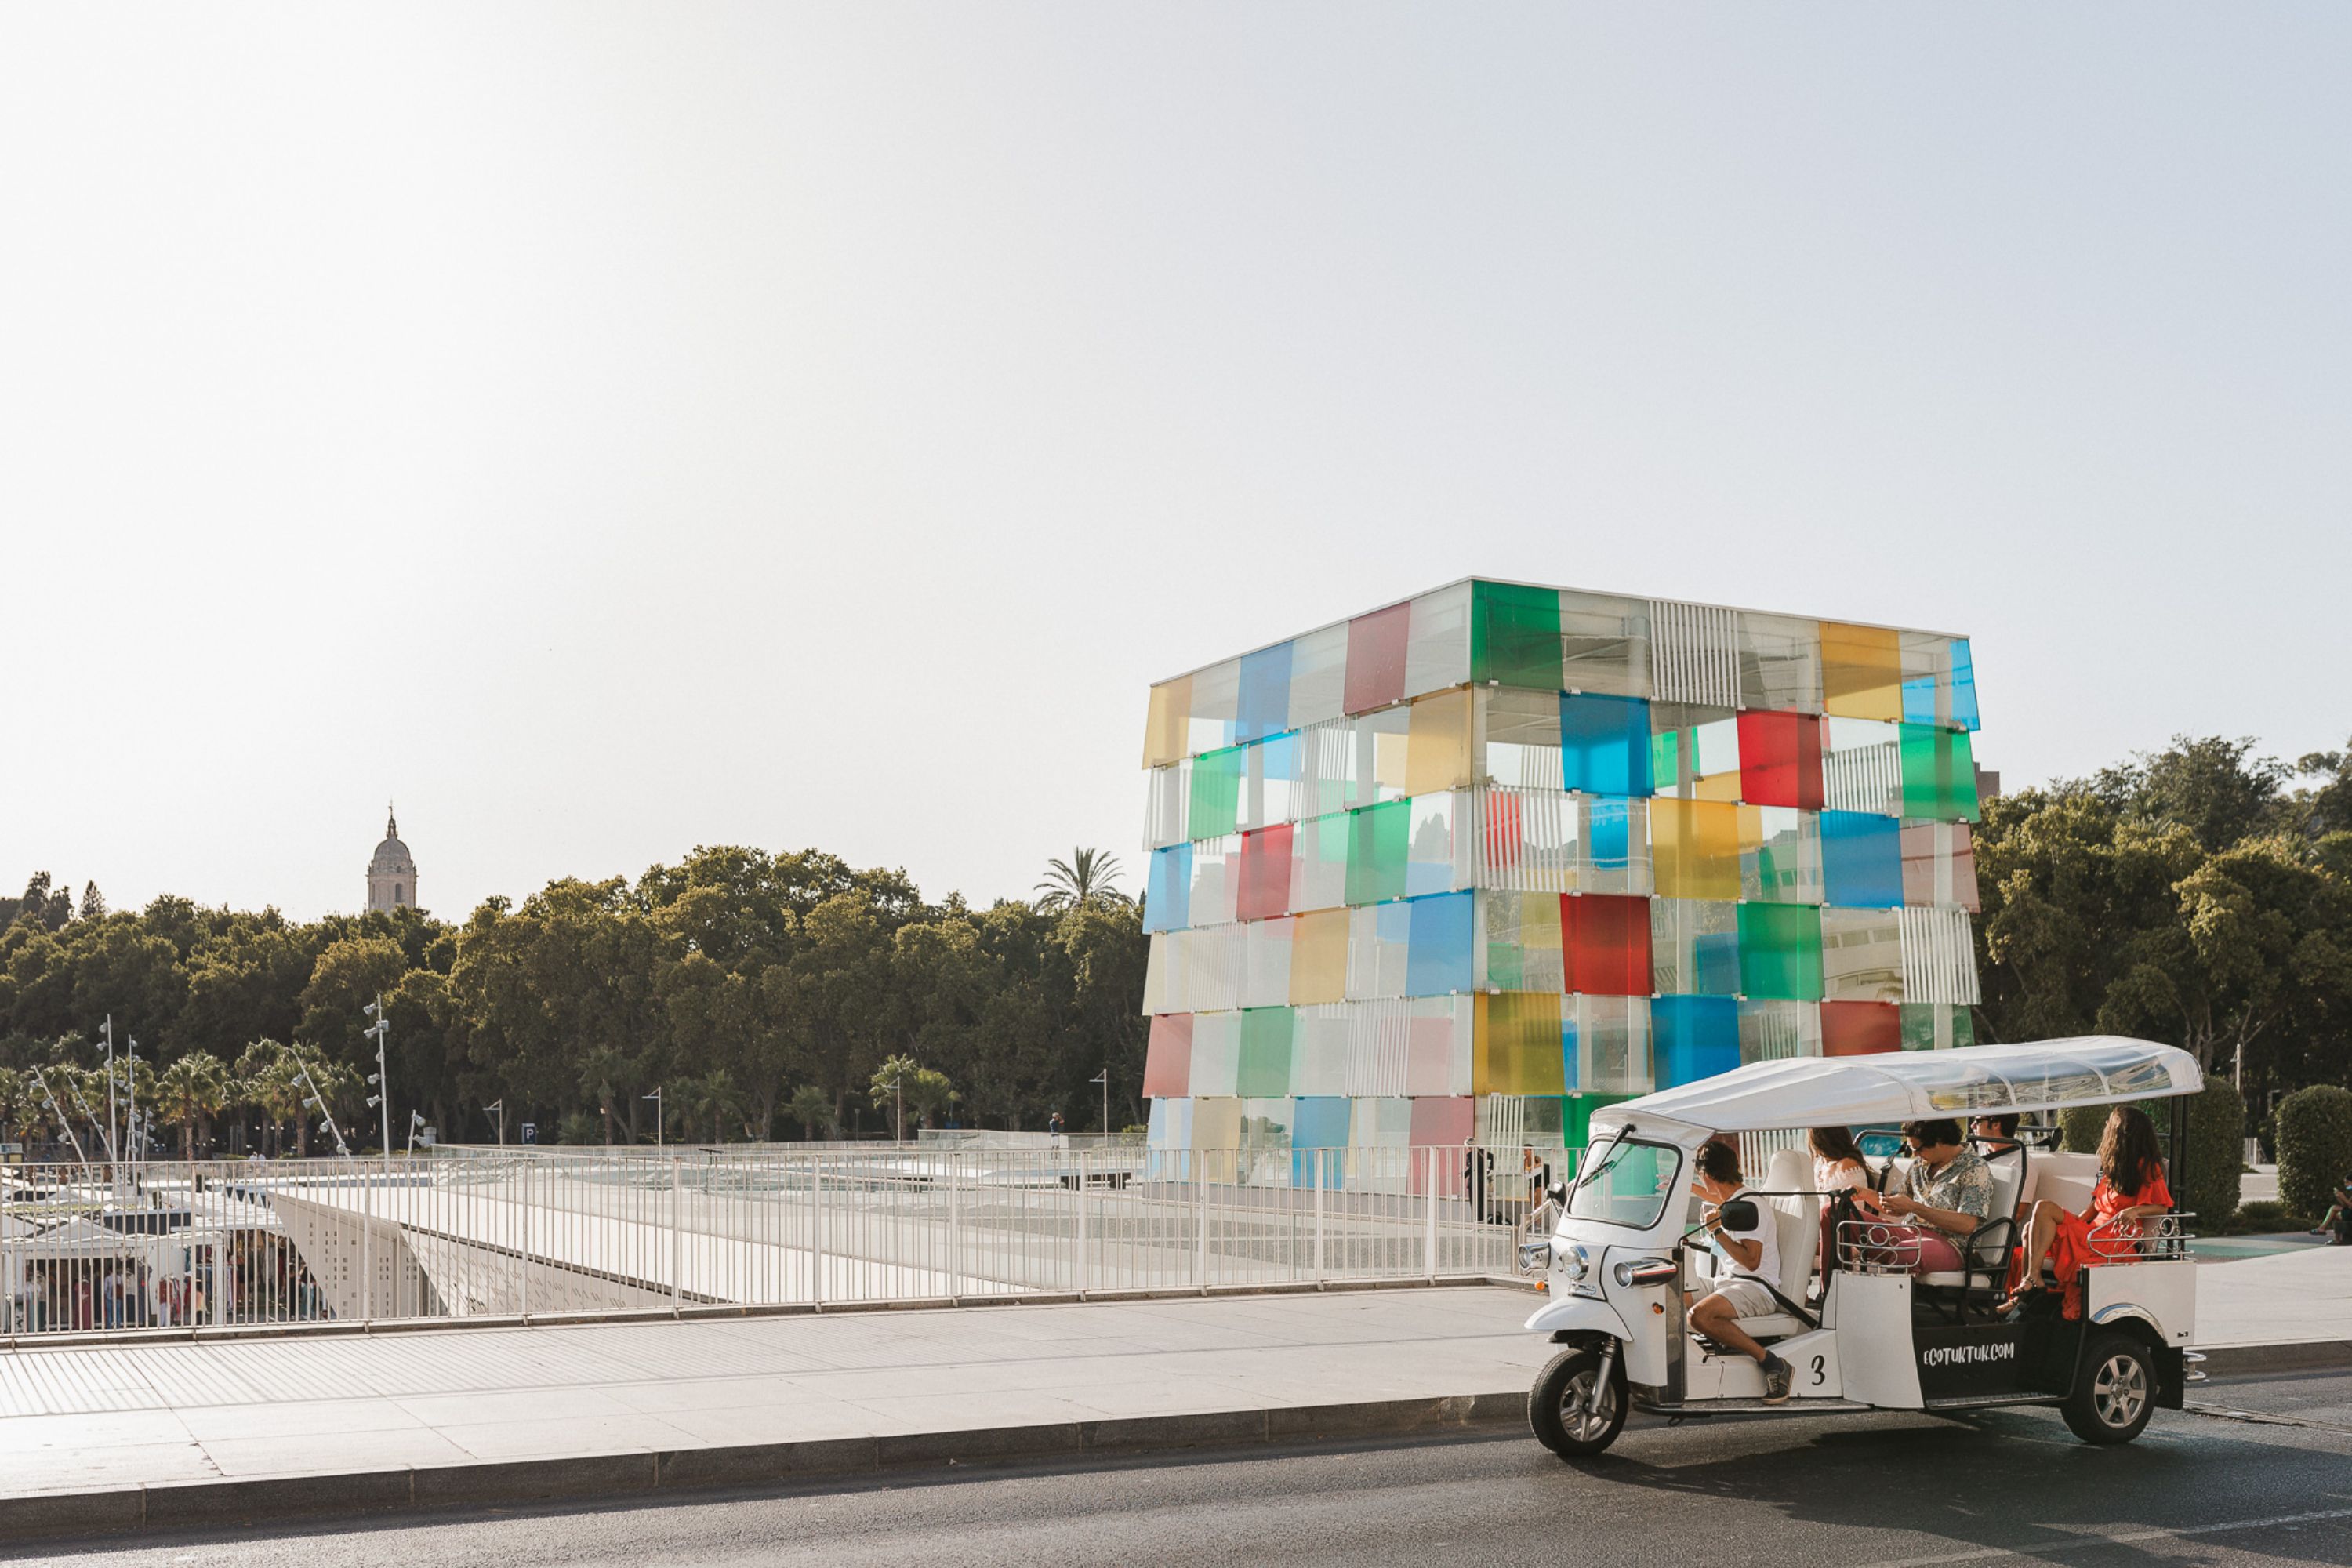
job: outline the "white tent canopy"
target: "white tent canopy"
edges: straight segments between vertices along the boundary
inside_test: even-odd
[[[2178,1047],[2120,1037],[2085,1037],[2041,1042],[1836,1058],[1799,1058],[1760,1061],[1596,1111],[1595,1125],[1664,1118],[1702,1129],[1733,1132],[1838,1125],[1852,1126],[2089,1105],[2196,1092],[2204,1083],[2195,1058]]]

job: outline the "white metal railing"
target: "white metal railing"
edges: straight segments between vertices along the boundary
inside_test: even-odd
[[[0,1334],[306,1321],[492,1318],[1203,1288],[1507,1273],[1518,1226],[1539,1194],[1477,1168],[1461,1147],[1216,1150],[950,1148],[888,1146],[446,1150],[417,1159],[79,1163],[0,1167]]]

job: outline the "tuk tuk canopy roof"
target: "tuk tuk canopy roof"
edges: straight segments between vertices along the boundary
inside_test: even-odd
[[[2195,1058],[2177,1047],[2122,1037],[2085,1037],[2041,1042],[1836,1058],[1798,1058],[1760,1061],[1596,1111],[1594,1122],[1622,1123],[1652,1116],[1725,1132],[1897,1122],[1908,1120],[2057,1109],[2195,1092],[2204,1086]]]

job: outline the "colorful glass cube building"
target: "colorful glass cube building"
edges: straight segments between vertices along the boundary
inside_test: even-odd
[[[1969,641],[1952,635],[1471,579],[1172,679],[1152,688],[1147,736],[1150,1143],[1160,1152],[1260,1149],[1285,1169],[1278,1152],[1458,1146],[1579,1148],[1597,1107],[1767,1058],[1929,1048],[1970,1043],[1978,986],[1969,919],[1979,907],[1969,825],[1979,816],[1970,739],[1979,723]],[[1348,1158],[1300,1159],[1286,1167],[1347,1182]]]

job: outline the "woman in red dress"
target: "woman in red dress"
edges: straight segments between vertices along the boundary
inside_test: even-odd
[[[2010,1307],[2042,1287],[2042,1270],[2046,1258],[2063,1298],[2067,1317],[2079,1315],[2073,1289],[2083,1267],[2101,1257],[2116,1257],[2133,1249],[2116,1245],[2138,1240],[2140,1219],[2168,1213],[2174,1204],[2164,1176],[2160,1145],[2151,1120],[2135,1106],[2119,1104],[2111,1110],[2098,1150],[2100,1174],[2089,1207],[2077,1215],[2047,1200],[2033,1205],[2023,1247],[2011,1267]]]

